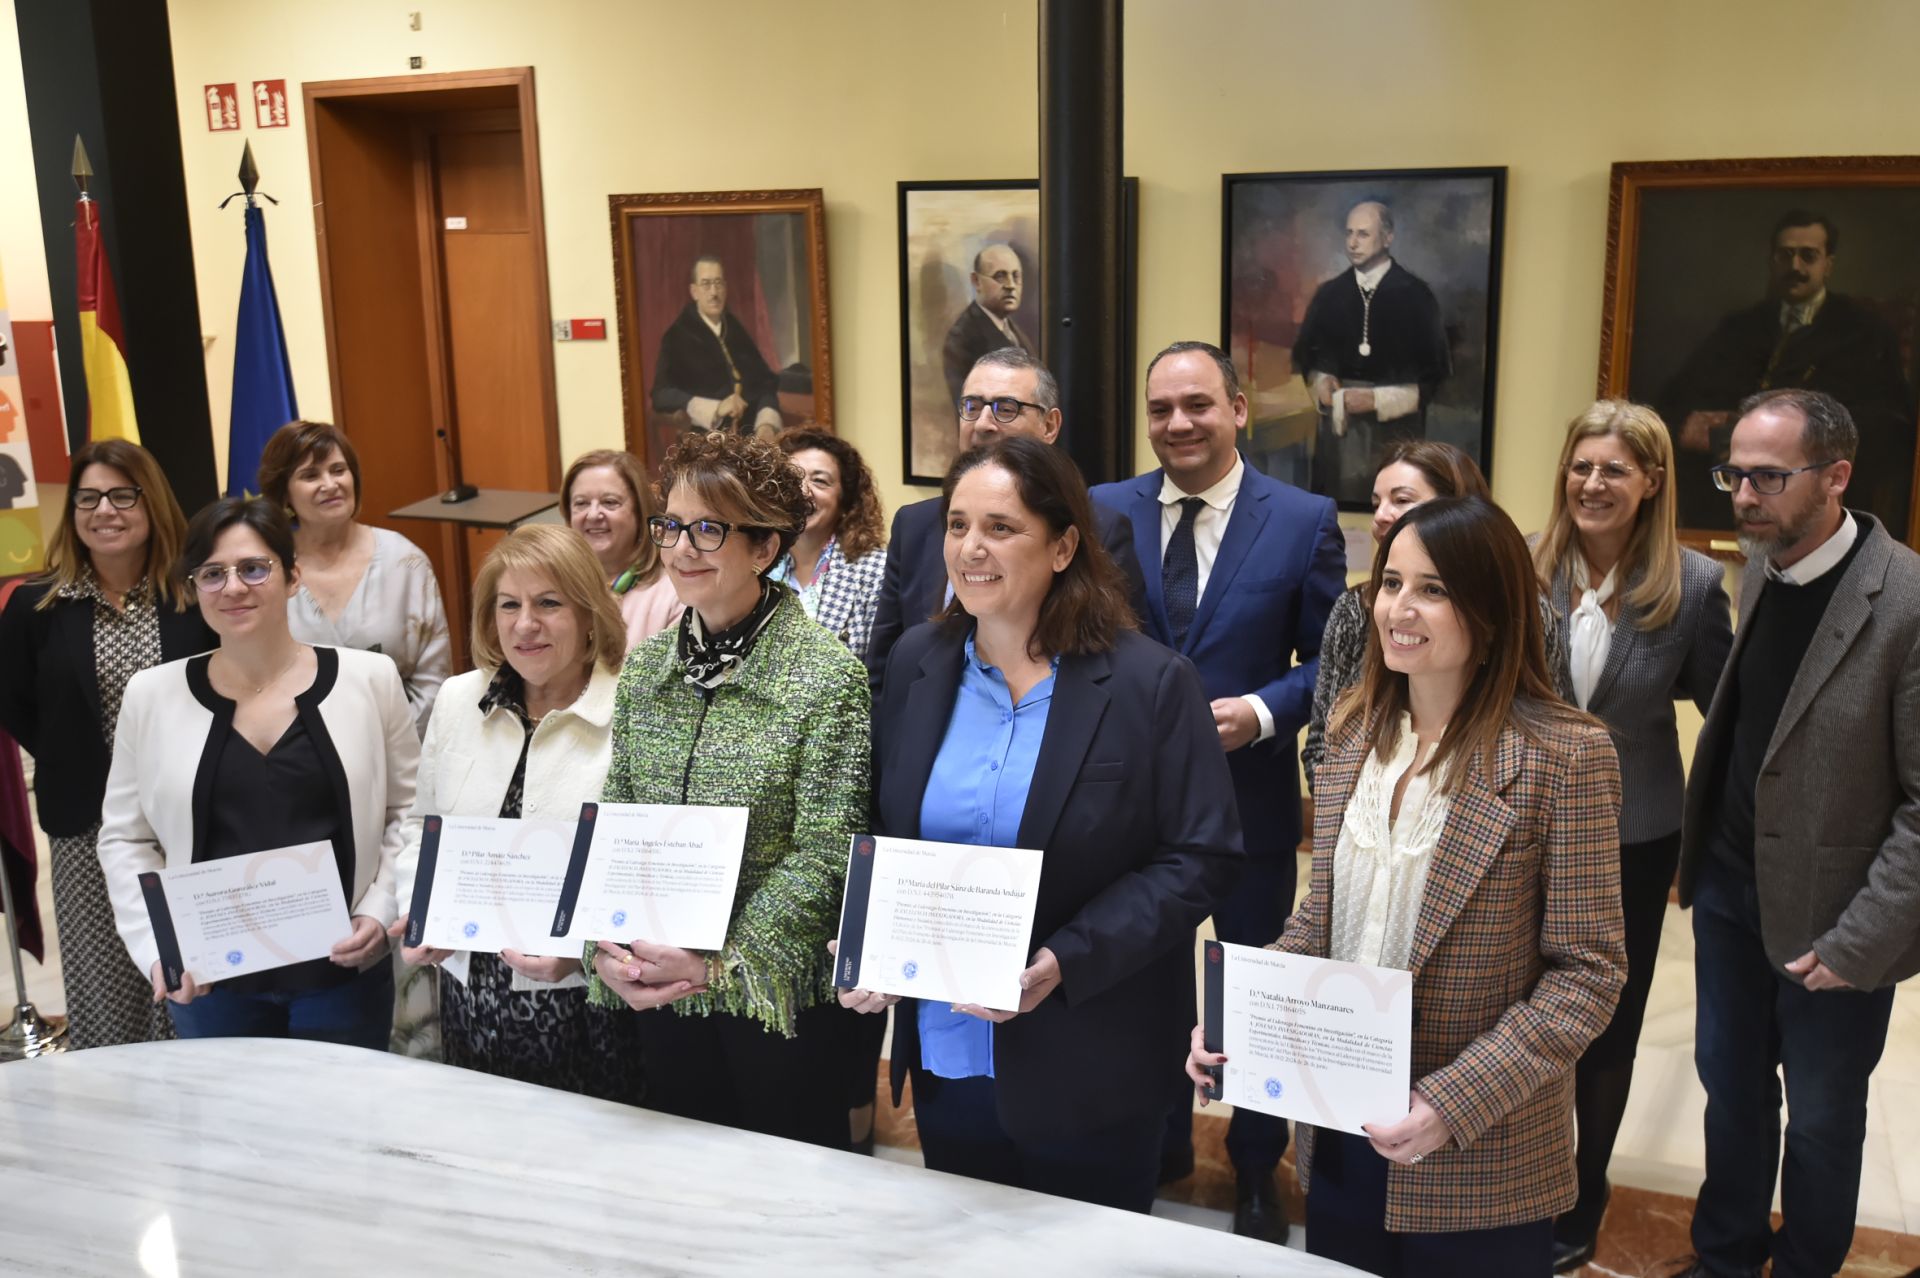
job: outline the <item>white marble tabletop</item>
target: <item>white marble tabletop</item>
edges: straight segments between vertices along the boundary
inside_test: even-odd
[[[429,1063],[355,1049],[291,1041],[226,1039],[106,1048],[0,1065],[0,1268],[10,1273],[203,1278],[208,1275],[783,1274],[1340,1275],[1344,1267],[1227,1233],[1088,1205],[629,1108]]]

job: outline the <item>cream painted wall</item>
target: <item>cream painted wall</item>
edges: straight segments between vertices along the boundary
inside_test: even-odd
[[[44,321],[52,319],[45,251],[39,214],[14,0],[0,0],[0,267],[4,267],[8,310],[14,319]]]

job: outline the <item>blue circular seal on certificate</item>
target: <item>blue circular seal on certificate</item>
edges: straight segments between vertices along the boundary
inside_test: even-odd
[[[473,921],[469,921],[462,926],[462,935],[470,939],[476,936],[479,930],[479,925]]]
[[[901,970],[903,978],[907,980],[913,980],[917,975],[918,969],[918,965],[916,961],[910,959],[904,962]]]
[[[1277,1078],[1267,1078],[1264,1083],[1263,1088],[1266,1095],[1270,1100],[1278,1100],[1282,1097],[1284,1090],[1283,1084]]]
[[[243,951],[236,949],[227,952],[225,959],[230,966],[238,966],[243,962],[245,957]]]
[[[611,921],[612,925],[618,927],[624,925],[627,920],[627,913],[623,910],[615,910],[611,916]]]

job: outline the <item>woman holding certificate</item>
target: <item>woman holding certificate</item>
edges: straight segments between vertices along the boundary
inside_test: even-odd
[[[612,803],[745,807],[748,814],[736,893],[723,947],[709,954],[618,936],[590,945],[592,1000],[635,1008],[649,1106],[671,1113],[845,1149],[850,1136],[827,941],[836,926],[851,836],[868,825],[869,706],[865,668],[834,635],[810,620],[791,590],[766,577],[805,525],[813,507],[800,474],[771,443],[722,433],[689,433],[674,444],[663,464],[664,510],[649,525],[686,612],[677,626],[645,641],[630,654],[618,683],[605,800]]]
[[[475,582],[471,647],[480,668],[454,677],[441,688],[427,732],[398,875],[401,907],[411,902],[425,816],[578,817],[582,803],[599,799],[609,763],[614,692],[625,650],[626,629],[588,543],[570,528],[534,524],[509,533],[488,555]],[[419,948],[401,951],[408,962],[440,964],[441,1047],[449,1064],[613,1100],[638,1101],[639,1079],[619,1040],[614,1013],[587,1006],[579,960]],[[398,939],[408,919],[404,914],[389,932]]]
[[[1556,697],[1545,663],[1534,574],[1525,543],[1507,515],[1480,498],[1427,501],[1399,517],[1380,545],[1369,590],[1373,622],[1361,682],[1336,704],[1320,771],[1310,891],[1273,949],[1413,973],[1410,1113],[1365,1125],[1367,1137],[1302,1124],[1297,1148],[1310,1251],[1377,1275],[1545,1277],[1552,1271],[1552,1219],[1575,1201],[1572,1149],[1573,1064],[1608,1021],[1625,979],[1618,863],[1619,767],[1605,726]],[[1226,1056],[1208,1052],[1196,1027],[1187,1072],[1199,1084]]]
[[[104,803],[99,854],[121,937],[139,970],[150,973],[155,1002],[164,996],[180,1037],[260,1036],[317,1039],[386,1050],[393,1015],[394,969],[387,959],[386,930],[396,916],[395,861],[413,791],[419,749],[412,710],[393,662],[384,655],[302,644],[288,630],[288,603],[299,583],[293,535],[280,508],[269,500],[228,498],[203,508],[188,525],[178,572],[222,644],[215,652],[144,670],[127,685]],[[141,874],[309,844],[330,845],[350,922],[328,956],[200,985],[189,972],[176,992],[167,991]]]
[[[23,583],[9,599],[0,623],[0,723],[36,760],[37,818],[49,837],[53,898],[59,932],[70,1050],[172,1037],[171,1022],[152,1002],[146,973],[128,962],[114,934],[113,915],[95,843],[123,689],[137,671],[208,650],[217,642],[172,570],[187,525],[163,472],[147,450],[121,439],[88,442],[73,455],[66,513],[49,550],[46,576]]]
[[[1152,1207],[1168,1103],[1166,1083],[1194,1009],[1193,931],[1237,878],[1243,847],[1231,781],[1207,698],[1190,662],[1136,632],[1124,580],[1101,545],[1085,483],[1065,452],[1036,440],[1013,436],[962,455],[943,488],[946,566],[955,596],[937,623],[910,629],[891,651],[876,723],[878,833],[892,837],[1043,850],[1034,920],[1017,1012],[912,1000],[899,1003],[890,1062],[896,1105],[908,1076],[927,1166],[1139,1212]],[[855,990],[842,995],[844,1005],[876,1013],[895,999]]]

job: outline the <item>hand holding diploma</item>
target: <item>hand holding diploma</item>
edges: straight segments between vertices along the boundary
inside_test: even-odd
[[[686,996],[706,991],[704,961],[699,962],[699,980],[677,977],[649,983],[643,965],[663,974],[669,967],[659,961],[660,955],[643,958],[616,942],[601,941],[596,943],[594,962],[595,971],[610,990],[633,1010],[643,1011],[664,1006]],[[650,952],[668,948],[649,946],[640,942],[641,949]],[[671,963],[673,971],[683,970],[679,963]]]
[[[1031,1012],[1058,988],[1062,979],[1057,958],[1050,949],[1043,947],[1035,953],[1031,965],[1020,974],[1021,995],[1017,1011],[994,1010],[974,1004],[954,1004],[952,1010],[995,1023],[1003,1023],[1018,1015]]]
[[[838,990],[838,1002],[842,1007],[865,1014],[882,1013],[899,1002],[901,996],[860,988]],[[838,939],[831,939],[827,943],[828,954],[838,957]]]
[[[1410,1111],[1406,1118],[1387,1124],[1376,1123],[1362,1125],[1374,1150],[1389,1160],[1406,1165],[1414,1164],[1447,1145],[1453,1138],[1444,1120],[1416,1090],[1410,1093]]]
[[[413,966],[438,966],[453,954],[453,950],[423,946],[408,946],[402,943],[399,951],[404,961]],[[410,915],[404,912],[387,931],[390,941],[402,942],[410,921]]]

